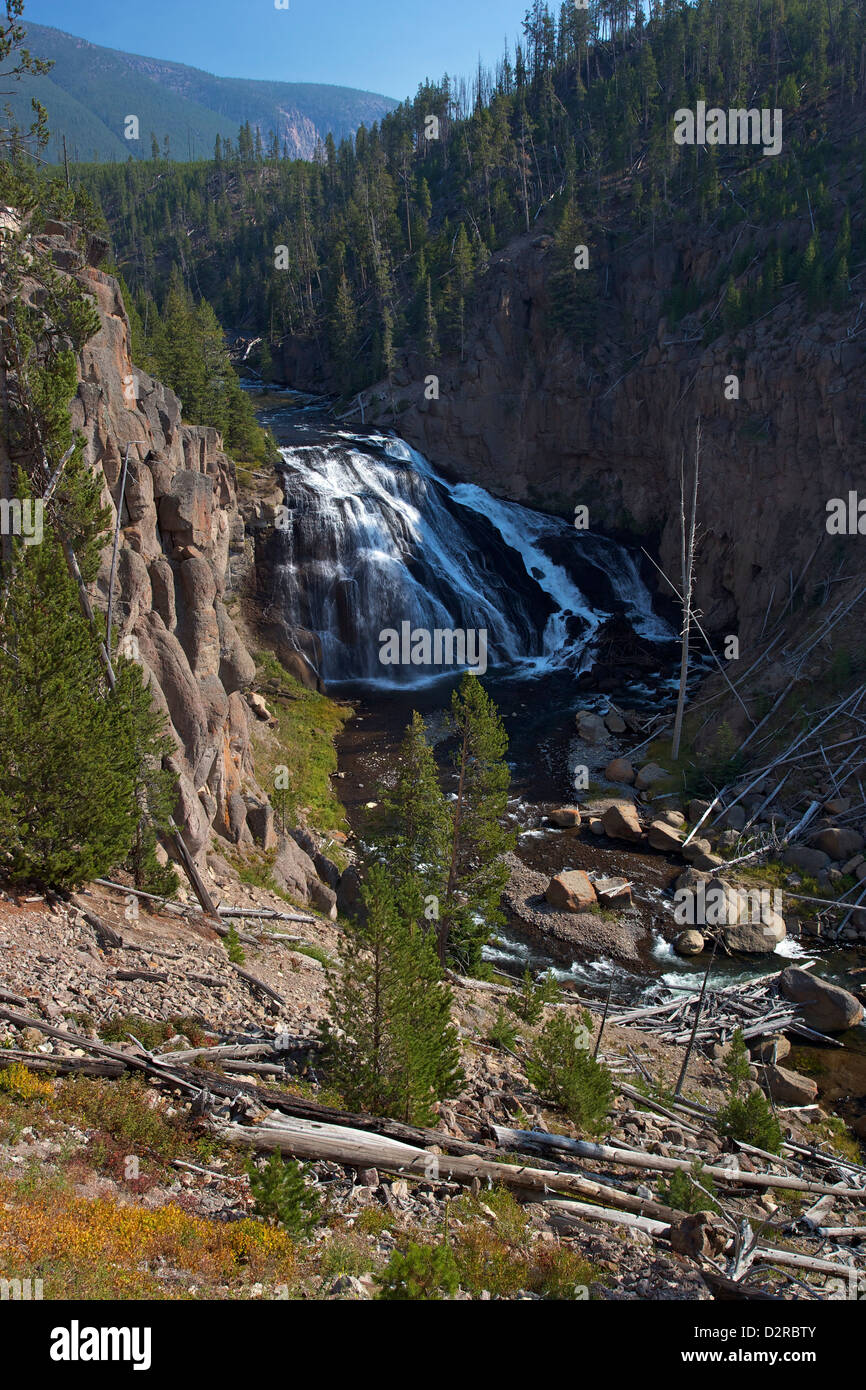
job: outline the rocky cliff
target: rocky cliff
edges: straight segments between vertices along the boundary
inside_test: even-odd
[[[684,226],[653,246],[648,236],[622,252],[594,249],[599,329],[593,348],[578,347],[552,327],[554,247],[550,236],[524,236],[492,258],[471,314],[462,360],[404,361],[391,382],[367,394],[365,415],[393,426],[438,466],[503,496],[571,516],[576,505],[587,504],[591,528],[626,533],[655,548],[665,571],[679,581],[679,471],[681,454],[693,452],[695,422],[703,422],[703,448],[698,513],[701,538],[697,569],[697,602],[710,629],[749,641],[759,631],[769,606],[777,614],[811,555],[809,581],[823,579],[850,558],[857,537],[834,541],[826,531],[827,499],[847,496],[864,442],[862,395],[866,347],[856,292],[845,314],[810,315],[795,285],[784,287],[780,304],[745,331],[706,342],[694,315],[669,328],[664,309],[677,285],[706,285],[728,249],[725,239]],[[425,377],[438,376],[439,399],[425,399]],[[737,376],[739,399],[726,399],[726,377]],[[759,236],[755,256],[767,248]]]
[[[179,398],[131,362],[129,325],[117,280],[95,267],[105,247],[92,240],[83,251],[75,229],[50,221],[37,241],[95,300],[101,326],[79,356],[79,390],[71,406],[72,427],[84,437],[86,461],[103,476],[103,501],[117,516],[125,455],[128,450],[128,471],[122,505],[119,560],[114,600],[115,626],[123,651],[141,663],[156,704],[163,710],[177,751],[170,761],[178,777],[179,797],[176,814],[190,852],[201,857],[213,829],[236,843],[253,839],[246,815],[267,800],[254,778],[250,741],[251,712],[244,695],[255,675],[255,664],[226,606],[245,573],[244,524],[237,504],[235,467],[215,429],[183,424]],[[107,607],[111,545],[105,548],[93,598],[98,607]]]

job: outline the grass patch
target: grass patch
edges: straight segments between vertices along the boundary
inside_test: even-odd
[[[314,944],[308,943],[292,943],[292,949],[296,952],[318,961],[328,969],[336,969],[336,964],[324,949]]]
[[[207,1046],[208,1035],[202,1027],[200,1021],[192,1017],[175,1015],[166,1020],[155,1020],[132,1014],[118,1016],[108,1021],[99,1028],[99,1037],[107,1043],[129,1043],[129,1033],[133,1033],[148,1050],[152,1051],[176,1035],[183,1035],[193,1047]]]
[[[271,792],[275,789],[275,772],[278,767],[287,767],[288,775],[283,804],[275,803],[275,808],[287,827],[295,823],[302,808],[316,827],[323,832],[345,829],[345,812],[331,786],[331,777],[338,767],[334,741],[351,715],[351,709],[303,686],[285,670],[275,656],[263,652],[258,659],[257,675],[277,724],[271,738],[254,740],[255,773],[260,784]]]

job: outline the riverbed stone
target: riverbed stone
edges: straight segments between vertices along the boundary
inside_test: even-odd
[[[653,821],[648,830],[647,836],[650,846],[659,851],[673,853],[678,852],[681,847],[682,837],[678,829],[659,819]]]
[[[863,1006],[853,994],[798,967],[787,967],[779,976],[779,988],[784,997],[803,1006],[799,1016],[806,1025],[820,1032],[832,1034],[842,1032],[862,1021],[864,1016]]]
[[[606,740],[608,732],[603,719],[598,715],[588,711],[578,711],[575,717],[578,736],[585,742],[593,745],[602,743]]]
[[[625,722],[619,713],[611,709],[604,715],[604,722],[609,732],[613,734],[621,734],[625,732],[626,728]]]
[[[551,879],[545,892],[545,896],[548,903],[559,910],[574,912],[585,911],[598,901],[594,886],[586,873],[580,870],[565,870]]]
[[[554,825],[561,828],[578,828],[581,823],[581,812],[577,806],[561,806],[550,811],[549,818]]]
[[[602,817],[602,821],[605,833],[611,838],[635,842],[641,839],[642,833],[637,810],[632,804],[625,802],[618,802],[608,807]]]
[[[630,883],[625,878],[615,877],[606,877],[595,881],[594,885],[600,905],[609,908],[625,908],[632,905],[632,891]]]
[[[669,772],[656,763],[651,762],[644,765],[637,774],[634,785],[640,790],[646,790],[668,780],[670,776]]]
[[[680,933],[674,941],[674,948],[677,953],[683,956],[692,956],[700,954],[704,950],[705,942],[702,933],[694,929],[687,929]]]
[[[696,798],[694,798],[689,801],[687,810],[689,822],[693,825],[700,821],[701,817],[709,810],[710,804],[708,801]]]
[[[783,1034],[774,1034],[774,1035],[756,1040],[751,1043],[749,1049],[752,1060],[758,1062],[778,1063],[791,1053],[791,1044],[788,1038]]]
[[[744,921],[732,924],[723,928],[723,939],[729,950],[747,954],[761,954],[772,953],[788,933],[784,919],[770,909],[764,908],[761,922],[755,923]]]
[[[620,757],[611,761],[605,768],[604,776],[609,781],[625,784],[633,784],[635,777],[634,768],[628,759]]]

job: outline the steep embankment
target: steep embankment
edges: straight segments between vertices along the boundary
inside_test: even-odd
[[[677,286],[706,284],[738,233],[723,237],[684,226],[653,247],[648,235],[619,253],[606,254],[597,274],[605,289],[597,347],[587,352],[553,330],[555,256],[552,237],[523,236],[490,260],[467,331],[464,359],[402,364],[391,387],[380,385],[368,398],[387,420],[396,401],[398,431],[436,464],[502,495],[566,515],[585,503],[593,529],[625,531],[658,547],[661,564],[676,583],[680,570],[679,467],[683,449],[690,463],[696,419],[704,426],[698,513],[700,538],[696,598],[706,626],[718,633],[736,633],[744,644],[756,637],[768,608],[776,616],[813,551],[809,581],[820,581],[840,564],[857,564],[855,536],[834,540],[826,531],[827,501],[855,487],[855,460],[865,441],[859,390],[866,364],[866,345],[856,308],[812,316],[795,287],[761,320],[735,334],[723,333],[707,345],[696,317],[670,327],[664,309]],[[439,399],[425,399],[427,372],[439,376]],[[738,377],[739,399],[726,399],[726,377]],[[759,256],[769,232],[755,244]]]

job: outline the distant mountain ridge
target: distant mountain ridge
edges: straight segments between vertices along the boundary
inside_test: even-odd
[[[265,143],[273,130],[292,157],[311,158],[318,142],[331,132],[338,143],[362,124],[370,126],[398,104],[384,95],[338,86],[221,77],[181,64],[106,48],[51,27],[27,23],[27,42],[34,55],[55,62],[47,77],[22,79],[5,98],[19,123],[28,121],[31,95],[40,99],[48,110],[52,135],[47,157],[54,162],[62,158],[62,138],[65,133],[71,159],[109,161],[151,157],[152,135],[156,136],[162,151],[167,136],[172,158],[212,158],[217,135],[236,140],[239,126],[246,122],[260,130]],[[139,140],[125,139],[125,119],[132,114],[139,118]]]

